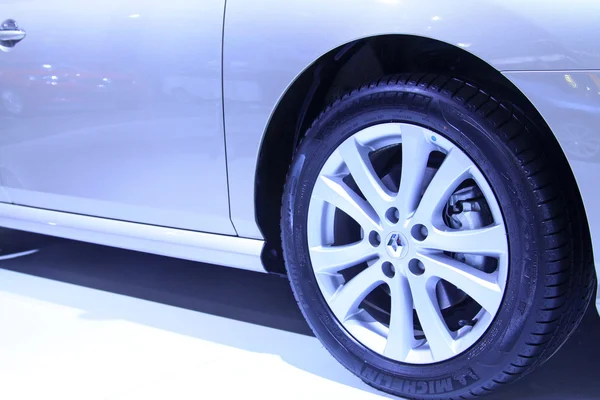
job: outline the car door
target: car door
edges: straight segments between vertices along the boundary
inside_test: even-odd
[[[173,0],[166,2],[139,0],[108,0],[93,3],[73,0],[11,0],[2,2],[0,21],[11,19],[3,28],[26,31],[26,37],[18,43],[14,40],[0,41],[0,181],[3,187],[0,200],[28,206],[134,222],[225,234],[235,234],[229,215],[223,123],[221,72],[222,31],[225,0]]]

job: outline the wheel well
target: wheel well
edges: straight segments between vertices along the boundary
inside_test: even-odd
[[[574,191],[579,194],[572,172],[556,139],[539,113],[527,98],[502,74],[484,61],[461,48],[439,41],[422,37],[402,35],[384,35],[357,40],[337,48],[323,55],[299,75],[280,100],[267,127],[259,155],[255,184],[256,219],[266,241],[263,253],[263,262],[268,272],[285,273],[280,238],[280,211],[284,185],[288,169],[293,157],[294,150],[311,124],[328,104],[341,95],[363,84],[390,74],[417,72],[437,73],[459,77],[480,85],[497,97],[515,104],[538,127],[550,159],[560,162],[567,181],[572,182]],[[580,194],[575,200],[584,212]]]

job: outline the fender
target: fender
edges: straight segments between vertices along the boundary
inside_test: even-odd
[[[553,3],[551,7],[543,0],[520,1],[466,0],[459,3],[440,0],[421,1],[413,0],[267,0],[256,2],[228,0],[225,14],[223,59],[225,123],[231,218],[239,235],[252,238],[263,238],[255,220],[254,190],[256,166],[263,137],[271,116],[287,89],[302,72],[322,56],[333,49],[361,38],[389,34],[412,35],[436,39],[461,48],[475,55],[500,71],[544,71],[600,68],[600,49],[594,41],[600,36],[600,26],[596,22],[600,13],[600,1],[585,0],[586,6],[570,7],[568,2]]]

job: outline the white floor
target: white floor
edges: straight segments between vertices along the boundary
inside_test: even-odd
[[[283,278],[199,264],[73,242],[28,236],[41,251],[33,255],[0,262],[0,399],[88,400],[105,399],[327,399],[385,399],[344,370],[311,335],[298,310]],[[535,373],[516,384],[495,399],[600,399],[600,383],[595,372],[600,364],[600,344],[594,342],[600,332],[600,322],[591,312],[582,328],[556,357]]]

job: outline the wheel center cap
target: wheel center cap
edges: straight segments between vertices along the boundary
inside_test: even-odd
[[[405,257],[408,251],[408,243],[405,237],[401,233],[397,232],[393,232],[388,235],[386,242],[386,249],[389,255],[393,258],[399,259]]]

